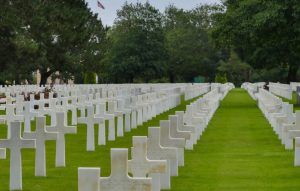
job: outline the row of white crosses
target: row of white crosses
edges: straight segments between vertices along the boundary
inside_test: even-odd
[[[108,134],[108,140],[113,141],[115,140],[115,116],[117,119],[117,136],[120,137],[124,136],[124,132],[130,132],[134,128],[155,116],[180,104],[180,94],[164,94],[161,100],[156,93],[141,95],[132,98],[133,105],[125,107],[126,98],[119,97],[115,98],[110,98],[107,102],[108,109],[106,112],[106,104],[100,101],[98,102],[93,102],[91,99],[84,108],[84,112],[86,108],[88,113],[78,118],[78,123],[83,123],[87,125],[87,151],[95,151],[94,129],[94,125],[98,124],[99,128],[98,133],[98,145],[106,145],[105,125],[105,121],[108,120],[109,121]],[[125,130],[124,127],[124,119],[125,117]]]
[[[142,136],[133,137],[133,146],[131,152],[132,159],[128,161],[128,149],[111,149],[111,173],[109,177],[100,177],[100,168],[90,168],[82,167],[78,168],[78,191],[116,191],[120,190],[127,191],[158,191],[162,189],[171,189],[171,176],[178,176],[178,166],[184,166],[184,149],[192,150],[194,145],[199,138],[196,134],[202,130],[197,130],[203,126],[208,126],[203,122],[211,119],[210,112],[214,113],[223,95],[216,89],[203,98],[197,100],[192,112],[177,111],[174,115],[170,115],[168,120],[164,120],[160,121],[160,127],[148,127],[148,137]],[[205,120],[198,121],[201,125],[195,123],[187,124],[191,118],[197,118],[198,114]],[[207,105],[197,104],[204,98]],[[220,99],[213,99],[214,96]]]
[[[295,153],[294,166],[300,166],[300,111],[296,111],[295,114],[293,110],[293,105],[282,101],[281,99],[267,91],[263,89],[259,89],[259,93],[255,94],[258,100],[259,107],[267,119],[274,131],[278,136],[278,137],[287,150],[291,150],[295,147]],[[246,84],[244,84],[244,88],[247,89]]]
[[[283,97],[290,100],[292,99],[292,95],[293,91],[292,86],[291,88],[290,84],[274,83],[270,82],[268,86],[269,87],[269,91],[275,94],[276,95]]]
[[[21,155],[20,149],[29,147],[36,149],[35,172],[35,176],[46,176],[46,164],[45,141],[52,140],[56,140],[56,158],[55,162],[57,167],[65,167],[65,134],[73,134],[77,132],[76,127],[67,125],[68,121],[67,116],[68,111],[72,110],[72,124],[77,124],[77,109],[82,107],[81,116],[78,121],[87,124],[87,150],[94,150],[94,134],[94,123],[99,123],[99,144],[105,144],[105,125],[104,121],[108,119],[113,122],[110,126],[109,137],[110,141],[115,139],[114,130],[114,116],[122,116],[118,121],[118,135],[123,137],[123,115],[125,115],[125,124],[128,124],[134,120],[134,116],[130,122],[128,115],[133,107],[128,106],[129,109],[125,109],[123,99],[116,98],[108,96],[104,102],[94,100],[94,96],[87,96],[81,95],[76,98],[76,92],[59,91],[57,98],[54,98],[53,94],[49,94],[49,99],[45,99],[43,93],[40,93],[40,100],[35,100],[33,94],[30,97],[30,101],[24,101],[23,97],[17,95],[14,105],[12,100],[5,105],[6,113],[6,117],[8,128],[8,137],[4,140],[0,140],[0,159],[6,158],[6,149],[11,149],[10,162],[10,190],[22,190],[22,166],[20,161]],[[141,112],[136,114],[141,117],[141,122],[148,120],[160,113],[174,107],[180,103],[180,94],[172,93],[179,91],[175,89],[160,90],[160,92],[143,95],[141,103],[136,100],[137,109],[142,108]],[[46,127],[45,123],[45,115],[51,116],[51,126]],[[31,132],[31,121],[36,118],[36,132]],[[23,139],[21,136],[21,129],[20,127],[22,122],[24,122],[24,130]],[[183,164],[183,160],[182,149],[180,157],[179,164]],[[125,131],[130,131],[131,126],[125,125]],[[108,111],[106,111],[106,101],[108,104]],[[94,105],[96,109],[96,114],[94,114]],[[114,107],[116,103],[120,107]],[[142,101],[149,103],[145,105]],[[87,115],[84,114],[87,108]],[[185,144],[181,144],[183,149]],[[37,105],[38,109],[35,108]]]
[[[57,122],[54,126],[46,127],[46,118],[42,116],[43,117],[37,117],[36,128],[36,132],[24,132],[23,137],[21,135],[21,122],[10,122],[10,138],[0,140],[0,158],[5,160],[6,156],[6,149],[10,149],[10,190],[22,190],[22,175],[21,152],[21,148],[32,148],[36,149],[35,156],[35,176],[46,176],[46,163],[45,142],[49,140],[56,140],[56,167],[65,167],[65,134],[72,134],[76,133],[76,127],[70,127],[66,125],[65,121],[65,117],[66,117],[64,112],[57,112],[56,116]]]

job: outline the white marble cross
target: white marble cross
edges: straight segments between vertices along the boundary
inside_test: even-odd
[[[76,134],[77,132],[77,127],[69,126],[66,124],[65,119],[65,112],[57,112],[56,115],[56,122],[57,122],[54,126],[46,127],[46,130],[50,132],[57,132],[58,134],[57,140],[56,143],[56,167],[65,167],[65,134]]]
[[[124,130],[123,119],[124,111],[118,109],[117,106],[117,102],[119,101],[109,101],[108,104],[108,111],[110,114],[114,114],[117,118],[117,136],[119,137],[123,137],[124,135]]]
[[[133,177],[133,178],[128,175],[128,149],[111,149],[111,175],[108,177],[100,177],[100,190],[103,191],[121,191],[119,190],[126,191],[151,191],[151,178],[137,178]]]
[[[46,117],[42,116],[36,118],[36,130],[37,131],[28,133],[29,132],[24,132],[24,135],[23,135],[25,139],[35,139],[36,141],[36,145],[35,164],[35,176],[45,177],[46,175],[46,157],[45,142],[48,140],[57,140],[58,133],[54,132],[47,132],[45,128],[46,124]]]
[[[10,138],[11,132],[10,128],[11,124],[11,122],[18,121],[22,121],[24,120],[24,116],[22,115],[16,115],[15,112],[15,105],[11,104],[7,104],[6,107],[6,112],[7,128],[8,126],[7,133],[7,137]]]
[[[35,116],[37,116],[37,112],[34,112],[32,108],[31,110],[31,104],[28,100],[28,102],[25,102],[24,109],[24,132],[31,132],[31,119]]]
[[[197,142],[197,133],[196,133],[197,131],[195,126],[191,126],[187,125],[184,124],[184,111],[176,111],[176,113],[175,113],[178,117],[178,129],[182,131],[190,131],[191,133],[191,142],[192,140],[193,144],[196,144]],[[193,149],[192,147],[191,149]]]
[[[21,149],[26,148],[35,148],[36,146],[35,140],[26,140],[21,137],[21,122],[11,122],[11,137],[8,139],[3,140],[2,138],[0,141],[0,148],[6,148],[10,149],[10,190],[22,190],[22,164],[21,153]]]
[[[178,171],[178,152],[176,148],[162,147],[160,143],[160,128],[158,127],[149,127],[148,130],[148,140],[147,144],[148,146],[147,155],[150,160],[167,160],[168,165],[167,166],[166,173],[164,173],[160,174],[161,189],[171,189],[170,178],[171,175],[175,176],[177,171]]]
[[[70,124],[74,125],[77,125],[77,106],[74,104],[73,103],[74,101],[76,104],[76,99],[72,98],[75,96],[71,97],[63,97],[62,100],[62,107],[66,110],[67,114],[70,109],[71,113],[71,119],[72,123]],[[69,103],[69,102],[71,98],[72,102],[72,104]]]
[[[128,107],[132,110],[131,119],[131,127],[132,129],[136,129],[137,127],[137,112],[138,108],[136,104],[137,99],[136,96],[132,96],[131,99],[131,105]]]
[[[160,141],[161,146],[166,147],[174,147],[178,149],[178,165],[180,166],[184,166],[184,150],[186,142],[184,138],[174,138],[170,136],[170,121],[168,120],[161,120],[160,123],[160,128],[161,132]],[[175,175],[178,175],[178,171],[177,169],[177,174]]]
[[[178,125],[179,127],[179,117],[176,115],[170,115],[169,118],[171,124],[170,125],[170,136],[176,138],[183,138],[187,141],[186,142],[185,148],[189,150],[191,150],[193,149],[193,145],[192,134],[191,136],[192,132],[190,131],[185,131],[179,130]]]
[[[152,191],[159,191],[160,189],[160,173],[166,173],[167,167],[167,161],[165,160],[149,160],[147,156],[147,137],[145,136],[134,136],[133,139],[133,147],[131,148],[131,152],[132,160],[128,160],[128,168],[130,173],[132,173],[133,177],[148,177],[148,176],[152,178]]]
[[[106,112],[106,103],[99,103],[98,105],[97,103],[98,113],[97,112],[96,117],[103,117],[104,119],[109,121],[108,134],[108,140],[113,141],[115,140],[115,117],[113,113]],[[105,145],[105,126],[99,126],[99,136],[98,143],[100,145]],[[104,136],[104,141],[103,138],[103,134]],[[101,140],[103,141],[99,142]],[[101,130],[103,131],[100,131]]]
[[[117,102],[118,106],[118,110],[122,111],[125,117],[125,132],[130,132],[131,130],[131,124],[130,126],[131,121],[130,117],[131,113],[131,109],[127,108],[125,108],[125,99],[119,99]],[[122,121],[123,123],[122,119],[120,122]]]
[[[87,151],[94,151],[95,149],[94,131],[95,131],[94,125],[104,123],[104,118],[96,117],[95,117],[94,113],[94,109],[93,105],[88,105],[86,106],[87,110],[87,115],[86,117],[82,117],[78,118],[78,123],[83,123],[87,125],[87,138],[86,138],[87,143],[86,147]]]

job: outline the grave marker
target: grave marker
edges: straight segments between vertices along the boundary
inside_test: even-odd
[[[68,134],[75,134],[77,133],[77,129],[76,127],[68,126],[67,125],[65,122],[65,113],[63,112],[57,112],[56,115],[56,121],[57,121],[56,125],[48,127],[46,127],[46,130],[50,132],[57,132],[58,134],[57,140],[56,143],[56,167],[65,167],[65,135]]]
[[[94,109],[93,105],[88,105],[87,108],[87,115],[86,117],[82,117],[78,118],[78,123],[82,123],[86,124],[87,128],[87,135],[86,140],[87,138],[87,143],[86,147],[87,151],[94,151],[95,149],[94,130],[95,132],[94,126],[95,124],[99,124],[104,123],[104,118],[96,117],[94,114]]]
[[[161,186],[160,185],[160,173],[166,173],[167,168],[167,164],[168,165],[166,160],[149,160],[147,156],[147,137],[139,136],[134,136],[133,139],[133,147],[131,148],[131,152],[132,160],[128,161],[128,164],[129,172],[133,174],[133,177],[148,177],[148,176],[152,178],[152,191],[159,191]]]
[[[6,148],[10,149],[10,190],[22,190],[22,164],[21,153],[21,149],[26,148],[35,148],[36,144],[35,140],[26,140],[21,137],[21,122],[12,122],[10,128],[11,126],[11,137],[7,139],[0,139],[0,148]]]
[[[133,178],[128,175],[128,149],[111,149],[111,175],[108,177],[100,177],[100,190],[103,191],[121,191],[119,190],[126,191],[151,191],[151,178]]]
[[[180,166],[184,166],[184,155],[185,139],[181,138],[174,138],[170,136],[170,121],[168,120],[161,120],[160,123],[160,134],[161,132],[160,141],[161,146],[166,147],[172,147],[177,148],[178,158],[178,165]],[[173,175],[177,176],[178,174],[178,167],[177,170],[176,174]]]
[[[34,132],[29,132],[31,133],[25,132],[24,134],[24,138],[27,139],[32,139],[36,140],[36,145],[35,164],[35,176],[39,176],[44,177],[46,176],[46,157],[45,142],[48,140],[57,140],[58,133],[52,132],[47,132],[45,128],[46,124],[46,117],[42,116],[36,118],[36,131]]]
[[[161,189],[170,189],[171,185],[170,184],[170,175],[174,176],[178,170],[178,155],[177,150],[176,148],[162,147],[160,143],[160,128],[158,127],[149,127],[148,130],[148,141],[147,143],[148,147],[147,151],[147,155],[150,160],[167,160],[167,166],[166,173],[164,173],[160,174]]]

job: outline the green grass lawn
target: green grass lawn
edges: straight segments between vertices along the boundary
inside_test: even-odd
[[[176,111],[185,110],[185,106],[196,98],[189,101],[182,101],[182,104],[175,108],[169,111],[164,113],[149,121],[142,126],[140,126],[129,133],[125,133],[125,137],[119,137],[113,142],[107,142],[107,146],[96,146],[96,152],[86,152],[86,125],[78,125],[77,135],[66,135],[66,168],[55,168],[55,142],[49,140],[46,145],[47,165],[47,178],[39,178],[34,176],[34,159],[35,151],[32,149],[26,149],[22,151],[23,167],[23,191],[72,191],[77,190],[77,173],[78,167],[101,167],[101,176],[109,176],[110,172],[110,148],[130,148],[132,145],[132,136],[136,135],[139,136],[147,136],[148,127],[153,126],[159,126],[159,121],[161,120],[168,119],[168,115],[172,115]],[[9,153],[7,150],[7,160],[0,160],[0,191],[9,190]],[[0,125],[0,138],[5,138],[6,133],[6,129],[5,125]],[[95,139],[97,144],[97,135]],[[98,133],[96,128],[95,134]]]
[[[285,150],[258,108],[255,102],[250,98],[246,92],[240,89],[236,89],[231,91],[222,103],[211,122],[193,151],[185,151],[185,167],[179,168],[179,177],[173,177],[171,184],[172,190],[219,191],[243,191],[247,190],[262,191],[270,190],[295,191],[300,189],[300,168],[293,167],[293,152]],[[85,139],[86,135],[86,129],[84,125],[78,125],[78,135],[67,135],[67,141],[66,168],[55,168],[55,143],[50,141],[47,144],[47,178],[38,178],[34,176],[34,150],[23,150],[23,190],[38,191],[72,191],[77,190],[77,167],[101,167],[101,176],[108,176],[110,172],[110,148],[129,148],[132,144],[132,136],[137,135],[147,135],[147,127],[152,126],[158,126],[159,120],[166,119],[177,110],[185,110],[185,105],[190,102],[183,102],[180,106],[162,114],[122,137],[113,142],[108,142],[106,146],[97,146],[95,152],[85,152],[86,143]],[[0,161],[0,191],[4,190],[8,190],[9,178],[9,159]],[[4,137],[5,126],[0,127],[0,137]]]
[[[285,151],[283,147],[255,103],[245,91],[240,89],[235,89],[229,93],[224,100],[194,150],[185,152],[185,168],[180,168],[179,177],[172,178],[172,190],[177,191],[181,190],[214,191],[287,191],[300,191],[300,168],[293,167],[293,151]]]

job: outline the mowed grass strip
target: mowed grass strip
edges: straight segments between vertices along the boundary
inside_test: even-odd
[[[179,169],[179,177],[172,178],[172,190],[177,191],[195,190],[196,191],[296,191],[300,191],[300,168],[293,167],[293,159],[294,155],[293,151],[286,151],[271,128],[254,101],[250,97],[245,90],[238,89],[233,89],[224,100],[198,143],[192,151],[185,151],[185,167]]]
[[[86,125],[77,125],[77,135],[66,135],[66,167],[62,168],[55,168],[55,141],[48,141],[46,144],[47,166],[47,177],[43,178],[37,177],[34,176],[34,171],[35,151],[32,149],[26,149],[22,150],[23,182],[23,191],[73,191],[77,190],[77,173],[78,167],[101,167],[101,176],[109,176],[110,172],[110,148],[130,148],[132,145],[132,136],[147,136],[148,132],[148,127],[153,126],[159,126],[159,121],[168,119],[168,116],[173,114],[177,111],[185,110],[186,105],[198,98],[187,101],[182,101],[181,105],[162,114],[154,118],[128,133],[125,133],[125,137],[119,137],[113,142],[109,141],[106,146],[96,146],[96,150],[93,152],[86,152]],[[0,191],[9,190],[9,150],[7,150],[7,160],[0,160]],[[6,134],[6,125],[0,124],[0,139],[4,139]],[[98,127],[95,130],[95,144],[97,141]],[[71,119],[69,115],[69,124]],[[49,123],[49,117],[46,122]]]

